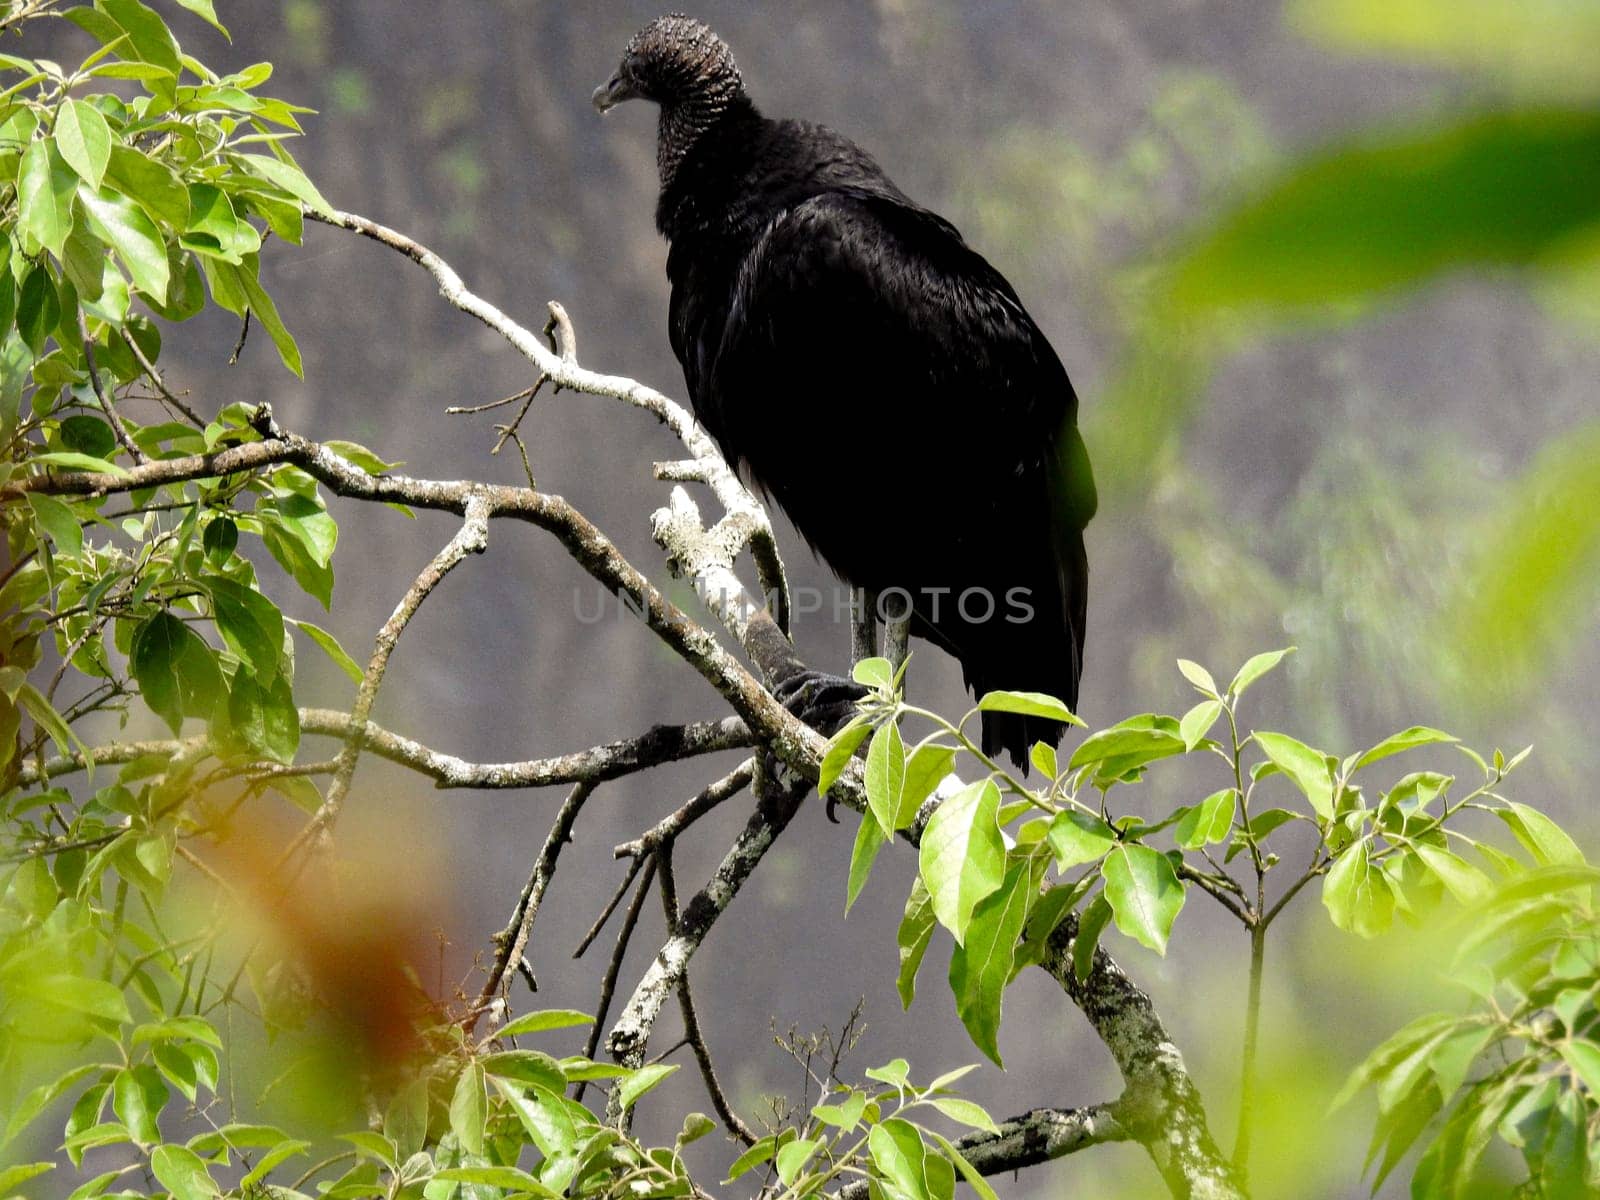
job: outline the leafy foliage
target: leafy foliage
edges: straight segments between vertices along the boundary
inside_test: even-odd
[[[1500,793],[1502,782],[1529,754],[1481,756],[1441,730],[1415,725],[1341,758],[1274,730],[1243,731],[1238,719],[1243,695],[1291,652],[1256,654],[1222,688],[1206,667],[1185,659],[1177,665],[1199,700],[1184,716],[1142,714],[1086,735],[1063,767],[1042,743],[1033,756],[1045,779],[1031,787],[985,756],[964,728],[980,710],[1048,701],[993,692],[956,723],[905,702],[883,663],[857,671],[876,685],[860,720],[878,722],[874,740],[905,756],[897,723],[918,719],[933,726],[911,755],[945,752],[945,761],[983,774],[946,795],[919,830],[913,805],[894,829],[920,837],[920,867],[899,930],[901,1000],[908,1006],[935,927],[944,926],[956,941],[948,979],[958,1012],[975,1045],[998,1064],[1003,993],[1022,968],[1045,957],[1050,937],[1073,912],[1080,914],[1068,948],[1073,973],[1086,979],[1099,940],[1108,928],[1163,954],[1191,889],[1212,897],[1259,937],[1301,891],[1320,880],[1322,905],[1335,926],[1365,938],[1381,936],[1400,918],[1436,923],[1441,902],[1463,905],[1462,979],[1485,1003],[1482,1013],[1425,1018],[1377,1050],[1352,1080],[1378,1086],[1380,1180],[1431,1127],[1432,1137],[1418,1167],[1417,1196],[1453,1196],[1472,1179],[1494,1130],[1525,1153],[1530,1180],[1548,1195],[1577,1195],[1590,1171],[1591,1124],[1600,1113],[1600,1025],[1592,886],[1600,876],[1549,817]],[[1220,765],[1224,786],[1200,801],[1163,812],[1140,811],[1139,787],[1150,770],[1194,756]],[[1476,782],[1428,769],[1401,772],[1392,759],[1432,746],[1464,757]],[[872,814],[891,808],[886,790],[904,774],[870,767],[865,777]],[[1297,872],[1283,866],[1290,845],[1309,863]],[[1239,880],[1230,867],[1241,857],[1255,877]]]

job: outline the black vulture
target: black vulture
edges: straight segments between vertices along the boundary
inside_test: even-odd
[[[822,125],[763,117],[747,94],[728,46],[700,21],[677,14],[657,19],[631,39],[616,72],[592,97],[600,111],[637,97],[659,104],[657,227],[669,241],[670,335],[696,414],[730,461],[780,506],[812,548],[842,579],[878,598],[879,613],[910,614],[911,630],[957,657],[969,689],[1044,691],[1075,707],[1082,661],[1088,571],[1082,533],[1096,505],[1088,457],[1076,426],[1077,400],[1065,369],[1005,278],[963,240],[953,224],[909,199],[858,145]],[[1024,770],[1032,741],[1060,742],[1059,722],[986,712],[982,732],[985,752],[1007,751]]]

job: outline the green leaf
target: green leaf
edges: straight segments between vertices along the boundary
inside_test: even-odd
[[[54,1005],[60,1008],[117,1023],[131,1022],[132,1018],[122,991],[108,981],[63,973],[53,973],[8,981],[8,986],[16,994]]]
[[[992,691],[979,698],[978,705],[979,711],[1012,713],[1045,718],[1076,726],[1083,727],[1084,723],[1059,700],[1043,693],[1015,691]]]
[[[940,1147],[948,1159],[972,1188],[980,1200],[998,1200],[997,1194],[984,1178],[961,1153],[955,1145],[931,1129],[928,1133]]]
[[[76,174],[63,158],[50,138],[32,142],[23,154],[18,179],[18,226],[60,259],[73,222],[71,204],[78,182]]]
[[[895,1058],[881,1067],[868,1069],[863,1072],[866,1078],[876,1080],[902,1091],[909,1086],[909,1062],[903,1058]]]
[[[865,770],[865,779],[869,808],[885,836],[892,836],[898,829],[906,765],[903,743],[895,722],[889,719],[877,729],[869,746]]]
[[[876,818],[870,813],[862,817],[852,849],[848,873],[845,912],[849,913],[865,884],[878,854],[888,840]]]
[[[656,1087],[669,1076],[678,1070],[677,1064],[656,1063],[648,1065],[635,1070],[618,1086],[618,1105],[624,1112],[646,1093]]]
[[[174,0],[182,7],[200,16],[225,36],[231,38],[227,30],[218,20],[212,0]]]
[[[1115,831],[1100,818],[1068,808],[1052,818],[1046,837],[1055,855],[1058,869],[1064,871],[1081,864],[1098,861],[1118,842]]]
[[[1179,819],[1174,828],[1174,839],[1181,848],[1193,850],[1205,845],[1225,841],[1231,831],[1236,811],[1237,791],[1232,788],[1225,788],[1211,795],[1190,809]]]
[[[1083,913],[1071,946],[1074,974],[1080,984],[1088,979],[1092,966],[1094,955],[1102,932],[1112,919],[1113,911],[1104,893],[1096,896]]]
[[[926,1152],[916,1127],[902,1118],[891,1118],[871,1128],[868,1139],[868,1146],[875,1169],[892,1187],[897,1195],[908,1200],[931,1200],[928,1192],[924,1163]]]
[[[166,164],[150,158],[136,149],[121,145],[112,145],[104,182],[141,206],[153,222],[163,222],[178,230],[186,229],[189,219],[189,192],[180,177]]]
[[[933,794],[939,783],[951,773],[956,751],[951,747],[928,743],[918,746],[907,760],[900,809],[896,816],[897,828],[904,828],[913,824],[917,814],[928,797]]]
[[[298,377],[304,377],[300,350],[281,319],[274,302],[261,285],[258,278],[259,255],[252,254],[244,257],[237,271],[237,278],[247,297],[250,310],[272,339],[284,364]]]
[[[838,1105],[820,1104],[812,1108],[811,1115],[820,1121],[838,1128],[848,1133],[855,1128],[862,1118],[868,1098],[866,1093],[861,1091],[853,1091]]]
[[[1189,682],[1203,693],[1213,698],[1217,698],[1219,694],[1214,678],[1206,668],[1198,663],[1187,659],[1179,658],[1176,662],[1180,672]]]
[[[949,981],[959,1015],[975,1045],[997,1064],[1003,1067],[997,1043],[1004,989],[1011,979],[1015,952],[1022,933],[1030,903],[1038,890],[1030,859],[1021,858],[1009,868],[999,888],[978,905],[967,928],[965,941],[954,949],[949,970]]]
[[[1594,64],[1600,60],[1600,14],[1590,5],[1558,0],[1527,0],[1515,5],[1492,0],[1297,0],[1289,5],[1285,15],[1305,33],[1358,53],[1385,52],[1401,56],[1408,64],[1419,60],[1510,73],[1520,86],[1564,86],[1592,92],[1595,81]]]
[[[68,470],[122,476],[128,476],[128,471],[119,465],[104,459],[73,451],[51,451],[31,455],[28,460],[31,463],[59,467]]]
[[[775,1136],[768,1136],[757,1141],[737,1158],[730,1167],[724,1183],[731,1183],[755,1167],[771,1159],[775,1153],[777,1140]]]
[[[68,505],[52,497],[30,491],[27,495],[27,501],[42,532],[52,539],[57,553],[74,559],[81,558],[83,550],[83,533],[77,517]]]
[[[953,1120],[988,1133],[997,1134],[999,1129],[988,1113],[979,1105],[968,1100],[956,1098],[939,1098],[932,1101],[934,1107],[943,1114]]]
[[[176,1145],[160,1145],[151,1154],[150,1167],[155,1176],[172,1194],[174,1200],[213,1200],[222,1194],[211,1178],[204,1162],[190,1150]]]
[[[16,326],[26,345],[36,357],[41,354],[45,342],[56,328],[61,316],[61,302],[50,269],[41,261],[24,277],[15,314]],[[29,461],[38,461],[44,455],[33,455]]]
[[[1333,799],[1333,780],[1329,764],[1322,752],[1314,749],[1285,734],[1255,730],[1251,735],[1267,756],[1305,795],[1314,811],[1324,820],[1331,820],[1334,814]]]
[[[800,1174],[806,1164],[816,1152],[819,1144],[813,1140],[798,1137],[784,1146],[776,1153],[775,1166],[780,1181],[786,1186],[793,1184]]]
[[[1199,309],[1250,305],[1289,310],[1357,298],[1411,284],[1440,271],[1462,266],[1539,263],[1580,241],[1600,224],[1600,114],[1592,110],[1547,108],[1493,113],[1321,154],[1299,164],[1229,215],[1183,259],[1175,274],[1173,294],[1180,304]]]
[[[927,889],[919,875],[913,882],[897,932],[899,963],[897,978],[897,989],[904,1008],[909,1009],[915,995],[915,986],[917,974],[937,923]]]
[[[1263,676],[1277,667],[1286,656],[1294,652],[1295,647],[1289,647],[1284,649],[1257,654],[1248,660],[1240,669],[1229,684],[1228,693],[1235,697],[1240,696],[1246,689]]]
[[[205,582],[211,595],[217,628],[226,644],[252,672],[256,684],[266,688],[277,677],[284,643],[284,620],[277,606],[259,590],[221,577],[212,577]]]
[[[116,22],[128,35],[127,45],[131,52],[124,55],[159,67],[177,77],[181,68],[178,46],[167,26],[160,16],[137,0],[97,0],[98,6]]]
[[[1180,721],[1179,733],[1186,751],[1192,751],[1205,737],[1224,709],[1218,700],[1206,700],[1196,705],[1189,710]]]
[[[176,735],[184,716],[209,717],[223,690],[223,679],[211,648],[183,622],[168,612],[161,612],[141,624],[133,636],[130,660],[130,669],[148,706],[166,721]]]
[[[238,541],[238,526],[230,517],[215,517],[205,525],[202,537],[202,544],[208,560],[212,565],[220,567],[226,564],[235,551]]]
[[[593,1024],[594,1018],[590,1015],[577,1010],[554,1009],[531,1012],[516,1018],[492,1033],[492,1039],[497,1040],[550,1030]]]
[[[857,683],[877,691],[887,692],[893,689],[893,666],[887,658],[879,657],[867,657],[856,662],[852,669],[852,679]]]
[[[170,1094],[158,1071],[150,1065],[141,1065],[119,1071],[113,1084],[113,1109],[138,1143],[142,1145],[152,1145],[161,1142],[158,1120]]]
[[[558,1094],[569,1080],[559,1062],[547,1054],[527,1049],[519,1049],[488,1055],[481,1062],[488,1075],[536,1086]]]
[[[514,1194],[530,1194],[543,1200],[557,1200],[562,1195],[531,1174],[518,1168],[509,1166],[448,1167],[435,1173],[433,1179],[479,1185]]]
[[[1185,748],[1176,720],[1152,714],[1142,714],[1087,736],[1076,748],[1069,761],[1069,768],[1074,770],[1085,765],[1100,764],[1095,781],[1099,785],[1122,778],[1153,761],[1184,752]]]
[[[39,1162],[27,1164],[17,1164],[0,1170],[0,1195],[11,1196],[15,1194],[19,1185],[55,1169],[56,1164],[51,1162]]]
[[[426,1080],[414,1080],[393,1096],[384,1115],[383,1134],[393,1142],[397,1159],[403,1162],[422,1149],[426,1141],[427,1133],[429,1101]]]
[[[1533,858],[1538,866],[1559,865],[1580,865],[1585,861],[1582,852],[1568,835],[1547,816],[1525,805],[1512,802],[1502,809],[1493,810]]]
[[[180,241],[185,247],[198,253],[219,257],[230,263],[241,264],[244,256],[259,251],[261,244],[260,236],[251,225],[237,216],[226,193],[210,184],[189,184],[189,220]]]
[[[919,850],[920,871],[938,921],[951,931],[958,943],[962,942],[974,907],[1000,886],[1005,874],[1005,847],[996,821],[1000,793],[991,779],[967,786],[940,804],[925,827]]]
[[[854,718],[833,736],[819,767],[818,784],[819,795],[826,795],[850,761],[861,743],[874,730],[864,715]]]
[[[1493,890],[1492,882],[1482,871],[1445,849],[1417,841],[1411,849],[1461,904],[1475,904]]]
[[[170,275],[170,268],[164,239],[143,209],[125,196],[109,188],[95,190],[80,185],[77,195],[92,229],[115,249],[137,287],[159,304],[165,303]]]
[[[103,115],[90,104],[70,98],[59,108],[54,131],[56,145],[64,161],[94,190],[101,186],[109,160],[111,144],[111,133]]]
[[[344,673],[353,682],[359,685],[364,677],[364,671],[350,656],[331,633],[309,622],[291,619],[291,623],[311,638]]]
[[[327,216],[332,216],[334,211],[299,168],[275,158],[254,154],[236,154],[231,157],[249,172],[281,188],[313,209]]]
[[[1557,1047],[1562,1058],[1584,1084],[1591,1097],[1600,1096],[1600,1046],[1584,1038],[1570,1038],[1560,1042]]]
[[[1395,754],[1424,745],[1440,743],[1456,743],[1458,739],[1439,730],[1421,726],[1414,726],[1386,738],[1345,765],[1345,774],[1349,775],[1365,766]]]
[[[449,1108],[450,1126],[461,1146],[470,1154],[481,1157],[484,1153],[484,1138],[487,1115],[485,1069],[480,1063],[471,1063],[460,1074]]]
[[[1324,881],[1322,899],[1335,925],[1364,938],[1371,938],[1387,931],[1392,923],[1395,899],[1389,883],[1382,871],[1370,863],[1368,842],[1362,840],[1349,847],[1335,860]]]
[[[1105,895],[1120,931],[1160,954],[1164,954],[1172,926],[1185,901],[1185,889],[1167,856],[1138,844],[1119,844],[1107,857],[1102,867],[1105,884]]]

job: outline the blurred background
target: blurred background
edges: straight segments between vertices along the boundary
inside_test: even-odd
[[[1297,154],[1365,128],[1435,124],[1522,93],[1527,81],[1402,53],[1364,54],[1314,38],[1262,0],[1045,0],[702,3],[694,11],[730,41],[758,106],[835,126],[869,149],[907,193],[948,217],[1010,278],[1074,377],[1103,504],[1088,534],[1092,579],[1082,714],[1091,726],[1189,705],[1173,659],[1194,657],[1225,678],[1252,652],[1294,644],[1300,652],[1251,694],[1245,715],[1342,754],[1417,722],[1449,729],[1480,749],[1537,747],[1511,794],[1552,811],[1589,847],[1599,829],[1589,797],[1600,695],[1593,595],[1571,610],[1554,651],[1499,672],[1449,615],[1532,463],[1596,415],[1600,305],[1507,272],[1453,274],[1350,315],[1238,340],[1207,371],[1163,359],[1141,307],[1153,273],[1191,231]],[[220,71],[269,58],[278,70],[266,92],[319,109],[294,153],[332,204],[390,224],[443,254],[478,293],[535,328],[553,298],[573,315],[583,363],[684,395],[666,337],[665,247],[655,233],[654,110],[629,104],[600,120],[587,99],[655,3],[488,0],[448,8],[363,0],[218,5],[233,44],[196,21],[174,21],[184,43]],[[445,416],[531,385],[528,366],[496,337],[443,302],[417,267],[377,245],[309,223],[303,248],[269,242],[262,271],[305,355],[305,382],[289,376],[258,329],[230,368],[237,327],[218,311],[169,331],[162,367],[204,412],[231,401],[271,402],[282,425],[314,438],[354,438],[418,476],[524,481],[512,449],[491,458],[496,414]],[[547,537],[508,524],[425,605],[392,664],[376,714],[384,726],[470,760],[514,760],[579,748],[662,723],[721,715],[715,694],[614,607]],[[894,994],[895,928],[913,862],[889,853],[847,922],[841,914],[853,818],[834,828],[810,802],[692,964],[703,1019],[736,1104],[749,1115],[768,1092],[797,1098],[799,1069],[775,1047],[768,1026],[838,1029],[863,995],[868,1034],[848,1067],[907,1053],[919,1080],[977,1058],[940,983],[948,948],[930,952],[921,1000],[904,1014]],[[1255,1141],[1258,1195],[1355,1196],[1370,1112],[1325,1108],[1345,1069],[1424,1004],[1435,953],[1401,933],[1372,947],[1331,930],[1309,891],[1269,952],[1266,1107]],[[414,909],[446,994],[467,976],[510,910],[562,797],[552,792],[437,793],[367,757],[340,835],[389,887],[429,893]],[[680,450],[651,420],[607,399],[543,394],[523,428],[538,486],[571,499],[665,586],[647,517],[667,494],[648,466]],[[731,757],[608,784],[587,806],[533,934],[539,1006],[592,1007],[610,936],[577,963],[570,952],[622,875],[610,853],[738,759]],[[1164,961],[1114,938],[1113,950],[1156,999],[1231,1145],[1247,940],[1196,892]],[[1008,1071],[985,1067],[966,1081],[996,1116],[1112,1098],[1116,1072],[1080,1017],[1042,976],[1011,991],[1000,1041]],[[273,592],[287,612],[330,626],[358,660],[412,577],[452,533],[453,521],[342,503],[332,614],[285,586]],[[1149,1195],[1159,1186],[1139,1149],[1106,1146],[1021,1176],[1005,1194]],[[676,856],[681,888],[702,883],[749,811],[743,797],[700,826]],[[891,441],[862,441],[825,468],[880,498],[897,468]],[[828,612],[800,616],[796,636],[813,666],[843,669],[849,631]],[[952,666],[926,648],[911,668],[914,696],[949,713],[965,707]],[[682,1111],[709,1106],[687,1068],[643,1134],[670,1141]],[[348,707],[350,683],[302,645],[307,701]],[[830,589],[832,581],[782,525],[792,583]],[[663,932],[651,904],[623,976],[622,1002]],[[1199,797],[1221,783],[1157,775],[1159,795]],[[889,504],[862,519],[915,521]]]

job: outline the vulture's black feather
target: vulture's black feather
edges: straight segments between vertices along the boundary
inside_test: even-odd
[[[670,334],[696,413],[729,458],[780,505],[812,547],[845,581],[882,596],[880,608],[894,613],[911,595],[913,630],[958,658],[970,689],[1045,691],[1075,706],[1082,663],[1087,571],[1082,532],[1096,505],[1088,460],[1076,427],[1077,401],[1065,369],[1007,281],[943,219],[907,198],[860,147],[827,128],[799,121],[766,119],[754,108],[726,45],[699,21],[673,15],[655,21],[631,40],[616,75],[593,96],[598,108],[640,97],[660,104],[658,228],[669,239]],[[985,751],[1005,750],[1022,766],[1034,739],[1058,743],[1063,728],[1055,722],[997,713],[984,715]]]

